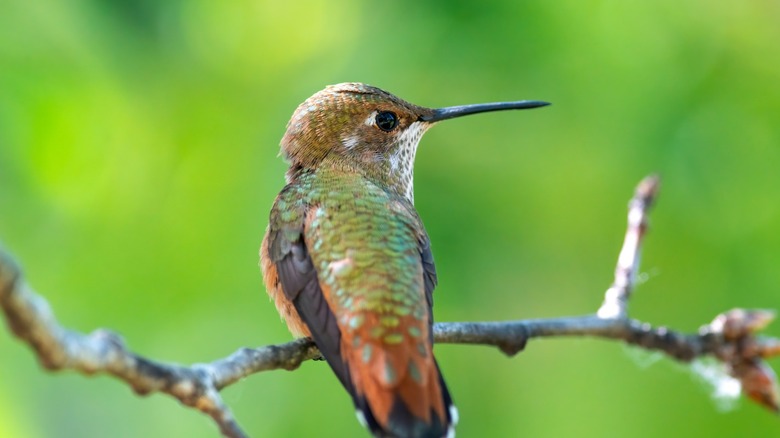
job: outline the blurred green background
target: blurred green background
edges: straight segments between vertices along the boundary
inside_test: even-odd
[[[0,240],[19,258],[32,285],[49,300],[64,325],[86,332],[105,326],[120,332],[135,351],[153,358],[185,364],[213,360],[239,348],[287,341],[290,337],[263,290],[257,253],[271,203],[283,184],[285,165],[276,153],[289,116],[300,102],[326,85],[346,81],[370,82],[420,105],[439,106],[513,99],[542,99],[555,103],[547,109],[476,116],[443,123],[427,134],[417,155],[416,202],[432,240],[440,278],[435,311],[437,321],[535,318],[594,312],[609,284],[624,230],[626,204],[636,183],[649,172],[660,172],[664,182],[643,261],[643,282],[630,306],[633,317],[690,331],[732,306],[780,308],[780,4],[776,1],[490,1],[486,2],[236,1],[0,1]],[[772,436],[780,429],[777,418],[744,400],[724,413],[690,368],[610,342],[583,339],[534,341],[513,360],[485,347],[441,345],[436,352],[461,413],[460,436],[609,437]],[[159,394],[141,399],[113,378],[44,373],[29,350],[4,330],[0,331],[0,437],[214,437],[218,433],[207,417]],[[295,372],[263,372],[223,391],[245,430],[255,437],[364,436],[346,394],[325,364],[308,362]]]

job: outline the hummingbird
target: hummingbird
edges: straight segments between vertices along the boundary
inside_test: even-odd
[[[294,337],[310,337],[353,401],[359,421],[377,437],[439,438],[453,436],[458,414],[433,354],[433,293],[438,281],[429,238],[413,203],[413,164],[422,134],[439,121],[482,112],[542,107],[549,104],[538,100],[466,105],[433,109],[414,105],[378,88],[360,83],[343,83],[326,87],[301,103],[293,113],[281,142],[281,154],[289,162],[285,185],[274,201],[260,253],[264,282],[269,295]]]

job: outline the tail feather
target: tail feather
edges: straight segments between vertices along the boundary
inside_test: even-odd
[[[378,438],[446,438],[454,437],[454,428],[458,420],[457,409],[454,405],[448,389],[437,364],[436,370],[445,417],[441,418],[432,404],[430,410],[429,421],[418,417],[411,412],[399,395],[394,398],[389,417],[384,427],[373,414],[369,403],[365,397],[357,396],[354,400],[359,420],[370,429],[374,436]]]

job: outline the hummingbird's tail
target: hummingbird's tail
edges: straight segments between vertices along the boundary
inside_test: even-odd
[[[458,420],[458,413],[438,366],[434,358],[434,372],[426,395],[438,398],[438,400],[428,400],[428,404],[423,400],[414,400],[414,402],[428,405],[428,419],[422,418],[417,414],[413,413],[414,408],[409,405],[403,386],[394,389],[394,394],[389,394],[392,398],[392,406],[388,416],[383,423],[377,417],[371,407],[371,393],[367,392],[364,396],[354,397],[359,421],[369,428],[375,437],[380,438],[450,438],[455,436],[454,428]],[[440,414],[441,409],[436,409],[437,406],[443,406],[443,418]],[[425,396],[421,398],[429,398]]]

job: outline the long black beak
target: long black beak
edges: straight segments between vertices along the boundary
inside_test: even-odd
[[[525,100],[521,101],[465,105],[434,109],[432,113],[428,115],[424,115],[420,117],[420,121],[431,122],[435,122],[467,115],[485,112],[519,109],[531,109],[550,105],[550,103],[542,101]]]

